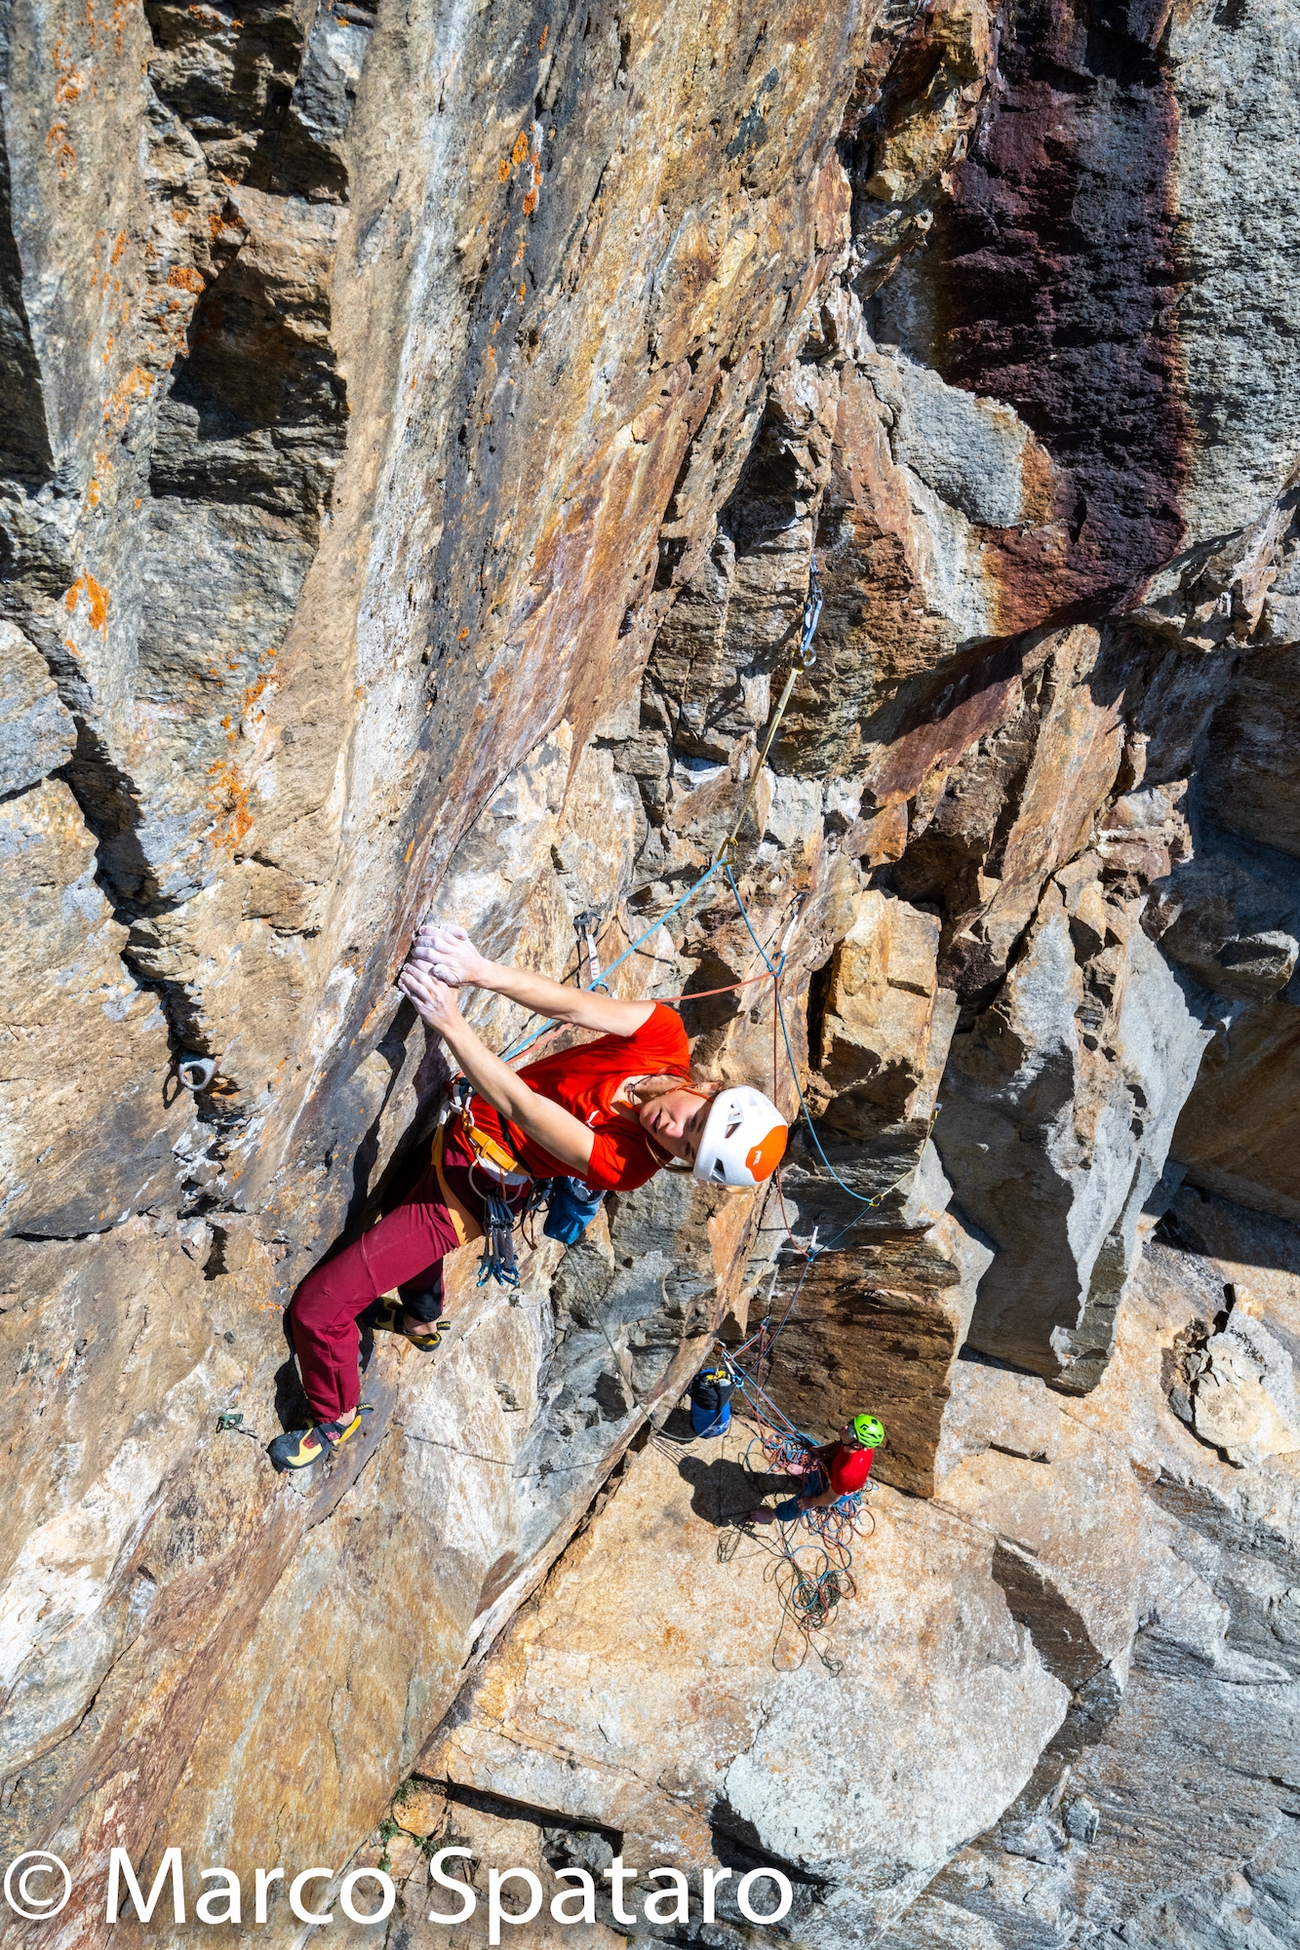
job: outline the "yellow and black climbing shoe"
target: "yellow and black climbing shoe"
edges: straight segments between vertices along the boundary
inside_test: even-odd
[[[426,1323],[427,1331],[417,1334],[409,1332],[403,1325],[405,1310],[401,1302],[384,1299],[374,1302],[360,1318],[360,1324],[373,1330],[392,1333],[406,1340],[410,1345],[423,1352],[431,1352],[440,1345],[442,1337],[439,1328],[432,1322]]]
[[[369,1411],[370,1405],[363,1403],[346,1419],[323,1423],[304,1430],[286,1432],[269,1444],[268,1455],[275,1469],[282,1472],[308,1467],[323,1456],[327,1450],[334,1449],[350,1438],[362,1427],[362,1415]]]

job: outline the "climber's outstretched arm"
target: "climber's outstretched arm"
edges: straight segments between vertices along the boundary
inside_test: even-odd
[[[411,1000],[422,1018],[438,1031],[473,1088],[499,1113],[540,1144],[553,1157],[579,1174],[590,1165],[594,1139],[589,1128],[559,1105],[534,1092],[486,1046],[459,1013],[454,989],[438,979],[426,964],[409,962],[398,977],[398,985]]]
[[[631,1036],[648,1020],[654,1005],[646,1001],[621,1001],[603,994],[566,986],[542,975],[490,961],[475,949],[464,929],[454,926],[422,927],[415,937],[411,961],[428,969],[451,988],[469,984],[489,990],[549,1018],[619,1036]]]

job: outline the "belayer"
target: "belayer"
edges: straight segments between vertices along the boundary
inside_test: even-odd
[[[360,1428],[359,1317],[402,1334],[419,1350],[433,1351],[443,1304],[442,1258],[487,1231],[509,1253],[509,1230],[538,1180],[572,1177],[593,1191],[631,1191],[668,1165],[689,1169],[705,1184],[752,1187],[770,1177],[785,1150],[787,1123],[767,1097],[750,1086],[691,1080],[688,1042],[680,1015],[660,1002],[619,1000],[486,960],[459,927],[421,928],[398,983],[425,1022],[438,1031],[471,1090],[463,1110],[440,1126],[427,1167],[405,1200],[352,1245],[314,1269],[289,1305],[293,1342],[314,1425],[276,1437],[269,1454],[278,1469],[305,1468]],[[555,1021],[601,1032],[598,1040],[541,1059],[516,1072],[490,1052],[459,1011],[456,990],[469,985],[489,990]],[[396,1288],[401,1305],[377,1303]]]
[[[864,1487],[871,1470],[875,1449],[885,1444],[885,1429],[876,1416],[860,1412],[841,1428],[837,1440],[810,1451],[804,1489],[770,1509],[761,1505],[749,1511],[749,1521],[765,1525],[773,1522],[792,1523],[808,1511],[830,1507]]]

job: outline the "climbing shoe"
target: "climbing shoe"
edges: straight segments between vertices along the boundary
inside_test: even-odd
[[[323,1423],[308,1429],[286,1432],[269,1444],[268,1455],[276,1470],[282,1472],[308,1467],[323,1456],[327,1450],[336,1448],[356,1433],[361,1428],[363,1415],[370,1411],[370,1404],[360,1404],[349,1419]]]
[[[402,1325],[406,1313],[401,1302],[385,1298],[372,1303],[360,1317],[359,1324],[372,1330],[392,1333],[407,1340],[409,1344],[423,1352],[431,1352],[439,1346],[442,1338],[440,1330],[432,1323],[428,1323],[429,1331],[418,1334],[409,1333]]]

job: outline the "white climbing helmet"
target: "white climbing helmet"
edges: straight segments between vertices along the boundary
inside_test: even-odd
[[[786,1149],[788,1124],[772,1102],[761,1092],[747,1085],[728,1086],[712,1102],[692,1173],[700,1181],[734,1187],[754,1186],[769,1179]]]

